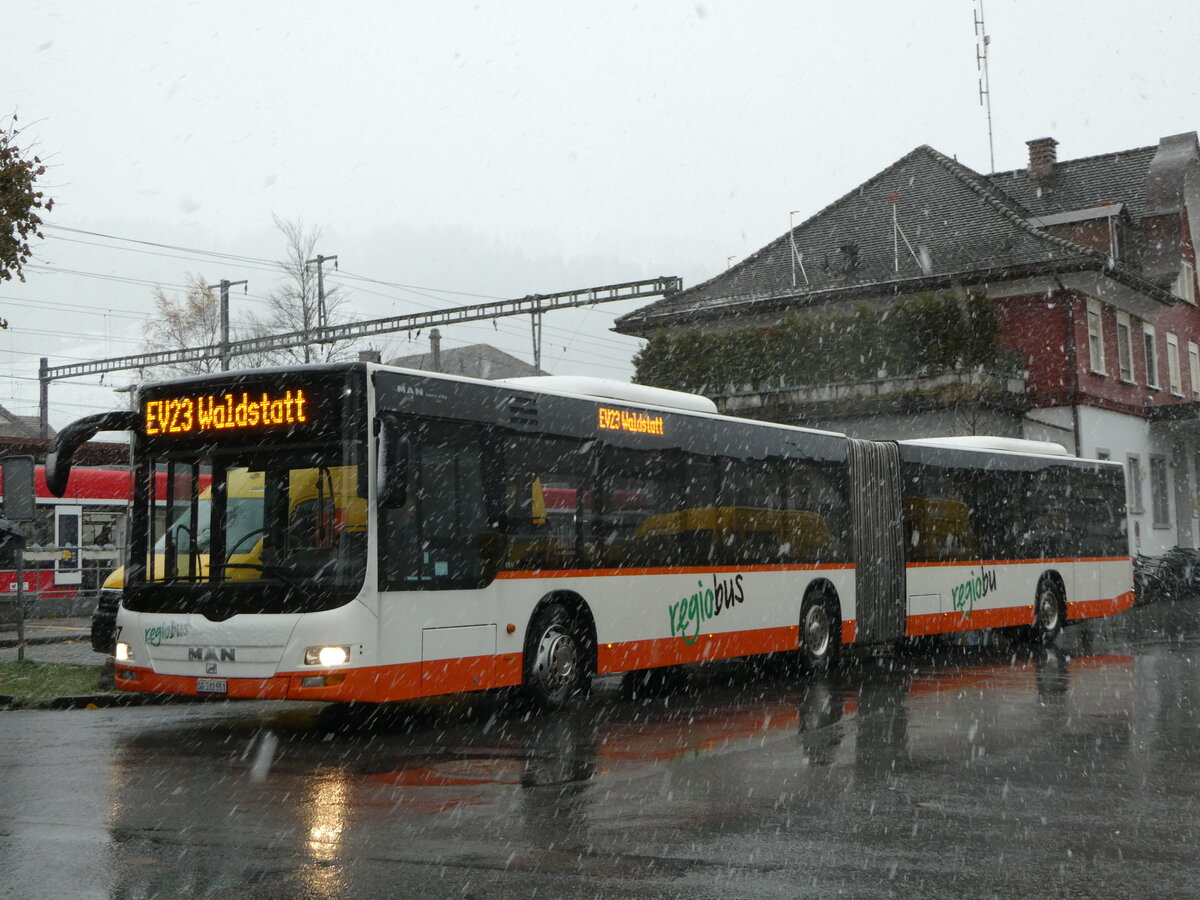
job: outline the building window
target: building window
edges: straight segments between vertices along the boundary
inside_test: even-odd
[[[1111,454],[1109,450],[1105,449],[1097,449],[1096,454],[1096,458],[1100,460],[1107,461],[1111,459]]]
[[[1102,309],[1099,302],[1088,300],[1088,338],[1091,370],[1098,374],[1106,374],[1102,320]]]
[[[1196,304],[1195,285],[1195,272],[1193,264],[1187,260],[1182,260],[1179,274],[1173,287],[1173,293],[1192,304]]]
[[[1121,380],[1127,382],[1133,382],[1133,369],[1132,346],[1130,319],[1128,313],[1118,312],[1116,317],[1119,375]]]
[[[1167,459],[1163,456],[1150,456],[1150,479],[1151,483],[1153,523],[1155,527],[1169,527],[1169,505]]]
[[[1176,396],[1182,396],[1182,380],[1178,338],[1175,334],[1167,333],[1168,362],[1170,385],[1170,392]]]
[[[1200,347],[1194,342],[1188,341],[1188,360],[1192,395],[1194,399],[1200,399]]]
[[[1143,324],[1143,334],[1146,362],[1146,384],[1154,389],[1159,387],[1157,364],[1156,333],[1154,327],[1148,324]]]
[[[1142,473],[1139,455],[1129,454],[1127,458],[1128,465],[1129,511],[1133,514],[1139,514],[1144,513],[1142,485]]]

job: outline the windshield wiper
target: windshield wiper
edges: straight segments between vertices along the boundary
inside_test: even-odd
[[[286,568],[276,565],[256,563],[236,563],[226,562],[223,568],[245,568],[254,569],[260,571],[265,575],[272,576],[277,578],[288,586],[294,588],[300,588],[301,586],[298,582],[289,577],[289,572]]]

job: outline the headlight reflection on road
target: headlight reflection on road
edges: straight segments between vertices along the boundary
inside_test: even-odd
[[[316,865],[309,867],[307,878],[311,887],[310,896],[337,897],[339,889],[345,887],[340,866],[334,865],[341,861],[343,832],[347,822],[350,787],[345,772],[335,771],[315,776],[305,807],[307,818],[307,847],[312,860]]]

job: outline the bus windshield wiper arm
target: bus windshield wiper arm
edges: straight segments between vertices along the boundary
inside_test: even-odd
[[[300,584],[289,576],[286,568],[276,565],[256,563],[234,563],[228,562],[224,564],[224,568],[247,568],[261,571],[264,575],[273,576],[277,578],[288,586],[295,588],[300,588]]]

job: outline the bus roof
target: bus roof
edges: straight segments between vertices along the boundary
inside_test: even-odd
[[[1064,446],[1053,442],[1029,440],[997,436],[972,435],[968,436],[950,436],[903,440],[898,442],[903,445],[921,446],[939,448],[1006,452],[1045,456],[1074,457]]]
[[[627,402],[664,408],[716,414],[718,410],[714,401],[702,395],[597,377],[568,375],[564,376],[533,376],[499,379],[494,383],[531,388],[542,392],[549,391]]]

